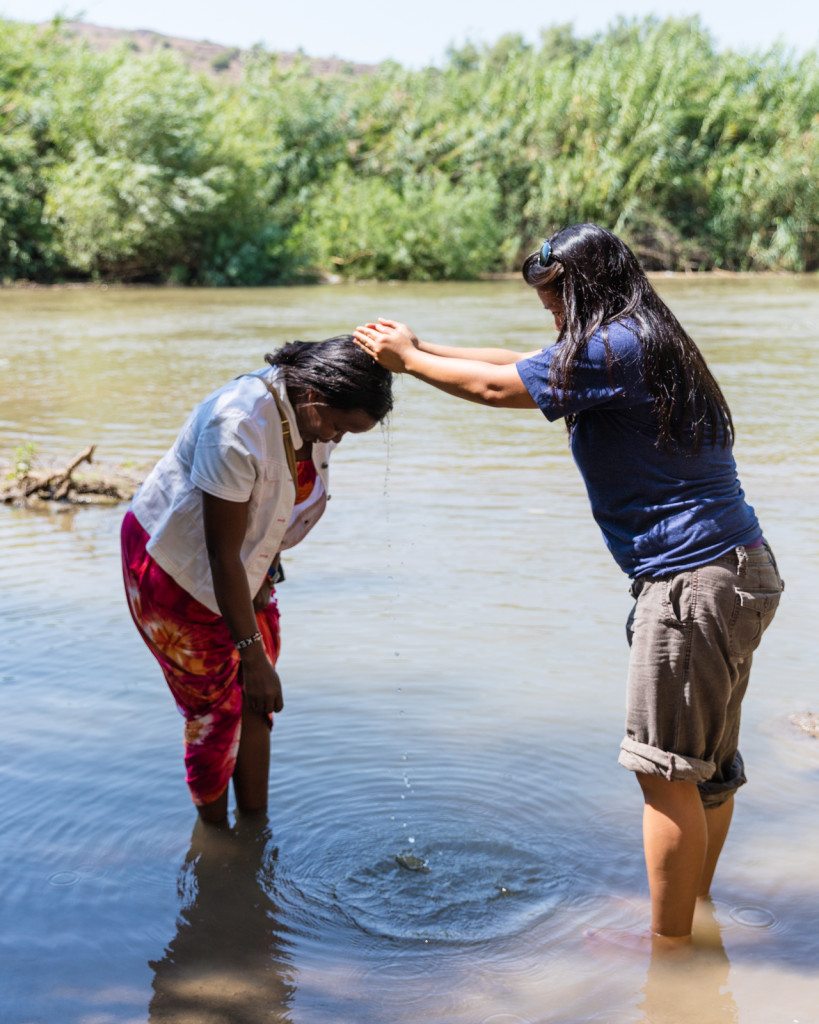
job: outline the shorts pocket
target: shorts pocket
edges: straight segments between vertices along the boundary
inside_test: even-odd
[[[729,650],[735,657],[746,657],[753,653],[759,645],[762,635],[773,619],[781,597],[781,590],[750,591],[735,587],[735,600],[729,624]]]
[[[666,626],[679,630],[684,630],[691,617],[692,610],[693,594],[696,584],[697,570],[688,570],[676,573],[662,582],[662,603],[664,611],[664,622]]]

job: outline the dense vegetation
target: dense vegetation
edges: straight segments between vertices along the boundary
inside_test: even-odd
[[[819,77],[816,51],[800,57],[778,48],[751,55],[719,51],[697,20],[619,22],[603,35],[578,39],[567,27],[545,30],[538,46],[507,36],[491,47],[454,50],[443,67],[412,71],[390,63],[369,74],[317,78],[301,67],[282,72],[271,55],[254,50],[239,84],[227,85],[192,71],[169,50],[142,57],[127,47],[103,54],[66,38],[58,24],[48,31],[0,21],[0,279],[165,281],[216,284],[262,284],[326,273],[379,278],[463,278],[514,268],[540,238],[562,224],[594,219],[626,237],[649,267],[813,270],[819,263],[815,174],[819,161]]]

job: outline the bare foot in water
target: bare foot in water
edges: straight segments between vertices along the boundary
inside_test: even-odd
[[[634,931],[626,929],[606,928],[588,929],[583,933],[588,945],[602,952],[622,952],[639,955],[654,956],[665,956],[677,958],[688,956],[692,947],[692,936],[673,937],[665,936],[647,931]]]

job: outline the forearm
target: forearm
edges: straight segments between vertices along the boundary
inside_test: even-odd
[[[406,371],[421,380],[453,396],[484,405],[511,408],[532,408],[534,404],[523,383],[513,363],[497,364],[481,360],[455,359],[417,349],[406,358]]]
[[[238,556],[209,552],[213,582],[217,603],[234,641],[249,639],[260,633],[244,568]],[[263,642],[252,642],[238,651],[241,664],[241,684],[243,691],[243,706],[249,710],[265,714],[282,711],[283,705],[281,683],[273,665],[269,659]]]
[[[482,362],[497,365],[504,365],[516,363],[531,353],[515,352],[499,348],[465,348],[436,345],[418,339],[418,349],[425,353],[445,358]]]
[[[254,635],[258,628],[247,578],[245,570],[239,558],[216,553],[209,555],[215,598],[220,611],[234,640],[238,641]]]

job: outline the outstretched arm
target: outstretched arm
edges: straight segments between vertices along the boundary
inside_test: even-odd
[[[396,330],[402,328],[409,332],[412,337],[414,346],[420,351],[446,358],[467,360],[491,363],[497,365],[504,365],[513,363],[536,354],[539,350],[524,353],[500,348],[468,348],[438,345],[427,342],[419,338],[405,325],[398,322],[383,318],[379,318],[378,322],[370,323],[364,326],[380,329]]]
[[[538,350],[525,353],[498,348],[467,348],[435,345],[417,338],[417,347],[419,351],[445,358],[484,362],[499,365],[513,364],[521,360],[537,354]]]
[[[465,353],[500,353],[504,350],[462,350],[431,346],[422,347],[411,330],[405,325],[391,321],[381,320],[376,324],[362,325],[354,332],[355,342],[382,365],[395,372],[406,372],[456,397],[486,405],[509,408],[535,408],[536,404],[527,391],[515,365],[524,354],[503,353],[514,358],[498,362],[468,357]],[[457,356],[448,355],[457,352]]]

